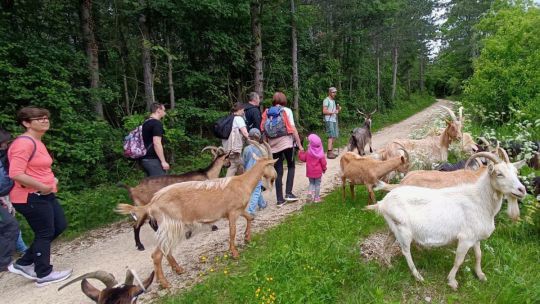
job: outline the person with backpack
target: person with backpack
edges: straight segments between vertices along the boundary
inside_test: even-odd
[[[251,92],[248,97],[249,101],[244,106],[245,117],[246,121],[247,129],[250,130],[254,128],[258,129],[260,132],[260,126],[262,118],[260,108],[260,98],[259,94],[255,92]]]
[[[11,136],[7,131],[0,129],[0,196],[0,272],[8,271],[8,265],[10,265],[12,260],[12,255],[16,248],[17,237],[20,232],[18,223],[9,209],[11,206],[6,200],[7,196],[1,196],[5,194],[4,192],[9,192],[13,186],[13,182],[9,177],[7,171],[7,157],[6,152],[7,144]]]
[[[14,182],[9,176],[9,166],[8,162],[7,155],[8,144],[11,139],[11,134],[7,131],[1,128],[0,129],[0,205],[8,210],[9,213],[15,218],[15,210],[12,205],[9,199],[9,193],[14,186]],[[21,231],[19,229],[18,237],[16,243],[16,251],[23,254],[28,248],[22,237]]]
[[[277,178],[275,182],[277,206],[282,206],[287,201],[295,201],[299,199],[292,192],[295,170],[294,149],[295,143],[300,151],[304,151],[297,131],[295,127],[293,112],[290,108],[286,107],[287,103],[287,99],[284,93],[280,92],[276,92],[273,96],[272,103],[273,106],[266,110],[262,116],[261,127],[270,146],[273,154],[273,158],[279,160],[274,164],[277,174]],[[288,170],[285,191],[285,198],[283,195],[283,162],[284,158],[287,162],[287,166]]]
[[[164,129],[161,120],[166,114],[166,110],[164,105],[160,103],[153,103],[150,108],[150,117],[142,124],[142,136],[145,148],[146,148],[146,154],[140,158],[140,163],[144,170],[147,176],[158,176],[165,175],[166,171],[170,169],[170,165],[165,158],[163,144]]]
[[[230,152],[229,157],[230,165],[227,170],[226,177],[235,176],[239,169],[243,168],[243,161],[241,155],[244,143],[244,139],[248,140],[249,136],[247,130],[246,123],[244,119],[244,107],[242,103],[236,102],[231,111],[231,115],[233,116],[232,125],[230,133],[227,139],[222,139],[222,145],[225,151]]]
[[[12,205],[27,221],[34,233],[34,241],[22,257],[8,267],[9,271],[18,274],[35,281],[38,287],[65,280],[71,276],[73,270],[53,271],[53,267],[50,263],[51,243],[66,229],[67,224],[63,210],[56,196],[57,188],[57,181],[51,167],[53,160],[41,139],[50,128],[49,111],[45,109],[29,106],[19,110],[17,114],[17,122],[25,128],[25,132],[16,138],[8,149],[9,176],[16,183],[9,194]]]

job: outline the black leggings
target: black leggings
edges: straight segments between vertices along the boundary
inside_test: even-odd
[[[295,170],[294,149],[292,147],[273,154],[273,159],[278,159],[274,165],[275,169],[277,173],[277,178],[275,182],[277,202],[284,201],[283,194],[283,184],[282,180],[283,174],[283,160],[286,159],[287,163],[287,177],[285,193],[288,194],[292,194],[292,190],[294,181]]]
[[[24,216],[34,233],[34,241],[26,252],[16,263],[22,266],[27,266],[35,263],[35,271],[38,278],[44,277],[51,273],[53,267],[50,263],[50,258],[51,242],[57,237],[66,229],[67,225],[63,210],[53,193],[46,195],[29,194],[26,204],[13,204],[15,209]]]
[[[15,250],[16,246],[16,242],[19,232],[19,228],[18,223],[14,217],[0,204],[0,271],[2,270],[10,264],[12,259],[12,255]]]

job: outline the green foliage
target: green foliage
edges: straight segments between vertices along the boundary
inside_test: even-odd
[[[483,48],[479,57],[475,62],[475,73],[468,82],[464,92],[463,101],[465,105],[475,108],[475,118],[481,119],[483,123],[490,125],[500,125],[516,118],[511,114],[520,111],[522,115],[516,121],[528,120],[533,121],[540,116],[540,71],[538,67],[540,63],[540,9],[535,7],[525,7],[517,5],[494,11],[483,20],[477,27],[486,35],[482,42]],[[488,119],[484,115],[489,112],[497,112],[501,114],[501,120],[496,121]]]

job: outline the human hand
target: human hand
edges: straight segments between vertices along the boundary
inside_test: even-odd
[[[48,186],[44,184],[42,184],[42,186],[38,188],[38,192],[42,195],[47,195],[51,193],[53,191],[53,187],[52,186]]]
[[[162,160],[161,165],[164,170],[168,170],[170,169],[170,165],[165,161],[163,161]]]

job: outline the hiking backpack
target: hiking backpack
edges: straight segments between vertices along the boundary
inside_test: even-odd
[[[221,118],[215,123],[213,128],[213,132],[215,136],[221,139],[228,139],[232,130],[232,127],[234,119],[234,115],[230,114]]]
[[[147,149],[144,144],[144,141],[142,132],[144,123],[146,123],[147,119],[145,122],[134,129],[124,138],[123,142],[123,146],[124,156],[133,159],[137,159],[142,157],[146,155]]]
[[[14,186],[14,182],[9,176],[9,164],[6,156],[5,160],[0,160],[0,197],[8,195],[11,190]],[[30,139],[33,143],[34,147],[32,152],[28,160],[28,162],[30,162],[34,156],[37,148],[35,141],[30,137],[28,136],[20,136],[17,138],[26,138]]]
[[[267,118],[264,124],[264,131],[268,138],[275,138],[284,136],[288,134],[285,122],[283,115],[285,115],[283,107],[273,106],[267,110]]]

